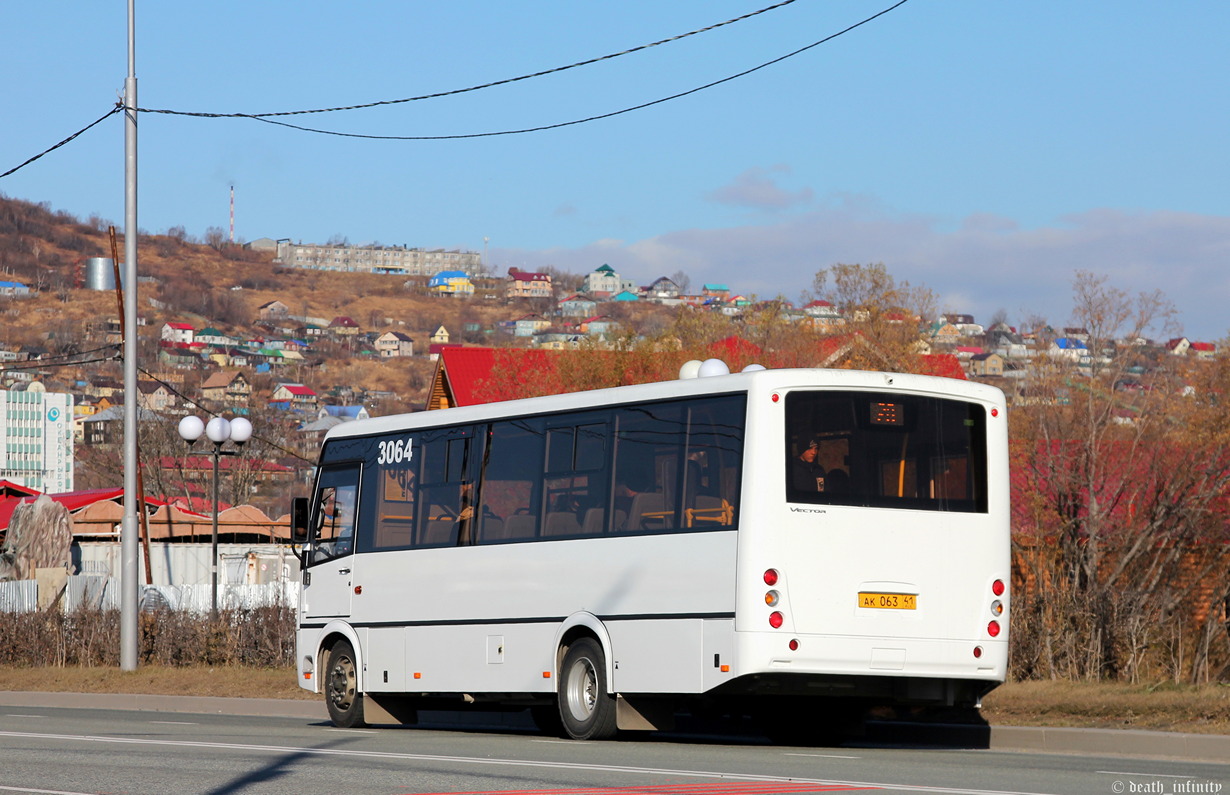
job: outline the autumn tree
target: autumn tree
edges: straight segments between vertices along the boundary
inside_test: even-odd
[[[1012,413],[1015,556],[1022,578],[1014,618],[1027,627],[1028,649],[1018,644],[1017,668],[1026,675],[1132,679],[1143,675],[1146,660],[1157,662],[1157,645],[1184,642],[1194,613],[1184,611],[1201,577],[1214,571],[1215,559],[1191,554],[1224,520],[1224,496],[1230,483],[1230,465],[1223,433],[1209,431],[1227,427],[1227,407],[1215,398],[1228,383],[1217,384],[1216,373],[1193,395],[1189,369],[1161,366],[1144,354],[1148,334],[1166,329],[1174,311],[1159,292],[1132,296],[1110,285],[1105,277],[1081,271],[1073,281],[1073,324],[1085,341],[1086,349],[1070,348],[1079,359],[1038,362],[1028,396]],[[1172,676],[1195,674],[1189,659],[1169,662]]]
[[[850,365],[872,370],[915,371],[919,365],[920,328],[935,316],[936,298],[931,289],[896,280],[882,262],[868,265],[839,263],[817,272],[812,286],[817,297],[829,301],[847,320],[848,333],[858,335],[864,343],[852,349]]]

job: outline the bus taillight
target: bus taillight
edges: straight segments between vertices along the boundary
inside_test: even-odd
[[[778,570],[770,568],[764,572],[763,579],[765,584],[771,586],[776,585],[779,578]]]
[[[997,617],[1003,614],[1003,603],[999,600],[995,600],[991,605],[991,609],[992,615],[997,616]]]
[[[793,639],[789,641],[788,646],[791,651],[797,651],[800,645],[798,639]]]
[[[769,615],[769,623],[771,627],[775,629],[779,628],[783,625],[784,619],[782,612],[775,611]]]
[[[774,590],[771,590],[765,593],[765,603],[769,606],[776,606],[780,600],[780,595],[778,591]]]
[[[983,650],[981,646],[976,646],[973,650],[973,656],[977,659],[981,658],[982,654],[983,654]]]
[[[987,630],[988,634],[993,638],[998,636],[1000,633],[1000,626],[998,621],[993,620],[988,623]]]
[[[993,582],[992,587],[993,594],[996,596],[1000,596],[1004,594],[1005,588],[1005,583],[1001,580],[998,579]]]

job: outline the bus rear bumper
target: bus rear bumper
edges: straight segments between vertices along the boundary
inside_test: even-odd
[[[976,700],[1006,679],[1008,647],[1006,640],[951,640],[904,638],[881,638],[804,635],[790,637],[776,633],[757,633],[740,639],[736,680],[729,685],[750,692],[856,696],[860,697],[892,695],[893,699],[932,704]],[[790,649],[791,640],[797,641],[797,649]]]

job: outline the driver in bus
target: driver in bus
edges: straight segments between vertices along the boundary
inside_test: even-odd
[[[807,443],[800,455],[791,459],[791,484],[795,491],[816,493],[825,491],[825,470],[816,460],[819,449],[819,440],[813,437],[808,439]]]
[[[348,501],[349,493],[340,493],[337,487],[329,487],[322,490],[320,516],[315,557],[317,561],[349,554],[353,536],[353,510]]]

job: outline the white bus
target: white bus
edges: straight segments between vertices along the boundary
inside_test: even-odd
[[[339,726],[415,721],[417,709],[530,708],[539,725],[578,739],[605,739],[620,729],[668,728],[676,711],[756,715],[773,738],[816,736],[872,704],[971,706],[1006,677],[1010,557],[1007,422],[1003,394],[993,387],[937,377],[839,370],[783,369],[706,377],[348,422],[331,429],[323,443],[313,497],[295,500],[295,525],[306,545],[296,644],[300,686],[324,694],[331,719]]]

